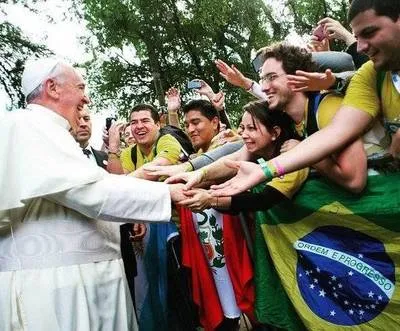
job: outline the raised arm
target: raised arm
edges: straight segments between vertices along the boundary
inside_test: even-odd
[[[168,120],[168,124],[174,126],[178,128],[181,128],[179,120],[179,111],[181,107],[181,103],[180,92],[177,88],[173,87],[171,87],[166,93],[167,102]]]
[[[220,75],[228,82],[233,85],[244,89],[260,100],[266,100],[267,98],[266,94],[262,90],[260,85],[256,82],[244,76],[234,65],[228,66],[224,61],[220,60],[216,60],[215,63],[217,68],[220,72]]]
[[[356,42],[356,39],[352,33],[345,28],[343,26],[340,22],[331,18],[327,17],[318,22],[318,25],[322,25],[324,29],[325,36],[330,40],[334,39],[338,39],[344,41],[347,46],[349,46],[355,42]]]

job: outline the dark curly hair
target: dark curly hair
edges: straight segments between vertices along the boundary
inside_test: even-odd
[[[282,63],[282,67],[287,74],[295,74],[296,70],[300,70],[310,72],[314,72],[318,71],[318,66],[312,59],[311,53],[306,50],[306,49],[284,43],[277,43],[260,49],[257,53],[261,52],[261,58],[263,63],[270,58],[274,58]]]

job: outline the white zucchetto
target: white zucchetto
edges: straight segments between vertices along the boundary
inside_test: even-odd
[[[26,62],[24,71],[22,77],[22,91],[25,96],[26,97],[48,78],[50,73],[54,69],[57,64],[63,62],[56,58],[44,58],[38,59],[30,60]]]

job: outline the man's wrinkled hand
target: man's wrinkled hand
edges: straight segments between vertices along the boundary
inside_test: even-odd
[[[170,192],[172,202],[177,203],[186,199],[187,198],[185,194],[184,193],[185,186],[182,184],[170,184],[172,185],[168,185]]]

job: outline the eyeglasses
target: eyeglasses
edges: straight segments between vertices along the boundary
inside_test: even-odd
[[[279,74],[275,73],[269,73],[261,77],[260,78],[259,83],[261,84],[265,82],[269,82],[269,83],[273,81],[282,76],[286,75],[286,73]]]

